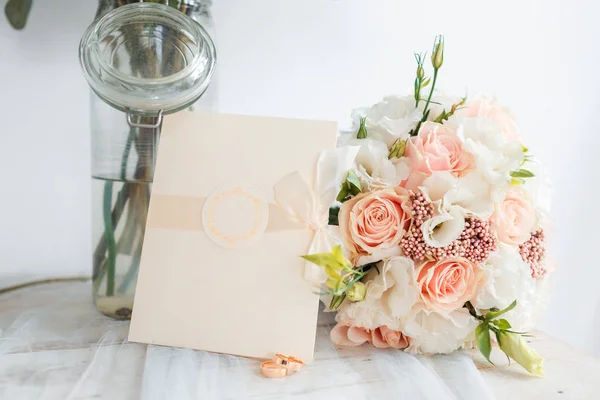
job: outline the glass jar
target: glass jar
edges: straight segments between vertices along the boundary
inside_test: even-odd
[[[209,34],[199,22],[210,22],[209,2],[168,0],[155,2],[119,1],[101,1],[96,21],[85,31],[80,44],[80,61],[86,78],[92,90],[91,104],[93,241],[93,298],[97,309],[107,315],[120,319],[130,319],[141,253],[161,126],[163,115],[183,110],[203,110],[212,108],[205,93],[213,75],[216,57],[214,44]]]

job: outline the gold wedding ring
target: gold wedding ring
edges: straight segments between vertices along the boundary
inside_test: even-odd
[[[287,368],[284,366],[276,363],[275,361],[270,360],[262,363],[261,366],[261,374],[268,378],[282,378],[286,376],[288,372]]]
[[[280,353],[275,353],[273,360],[264,361],[261,365],[261,374],[268,378],[281,378],[293,374],[298,371],[304,366],[304,362],[297,358]]]
[[[304,366],[304,362],[297,358],[280,353],[275,353],[274,361],[278,364],[286,367],[290,373],[294,373],[300,370]]]

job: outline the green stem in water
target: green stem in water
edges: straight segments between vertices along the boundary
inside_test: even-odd
[[[108,258],[101,262],[101,266],[94,280],[96,291],[106,272],[108,276],[106,292],[107,296],[114,295],[114,284],[116,269],[116,243],[114,230],[124,209],[129,196],[130,187],[126,182],[118,195],[112,213],[110,210],[112,203],[112,183],[108,181],[105,184],[103,203],[104,229],[104,236],[99,244],[106,243],[106,246],[99,246],[96,253],[100,252],[104,253],[104,249],[108,248],[109,254]],[[135,138],[135,129],[131,128],[127,138],[123,155],[121,161],[120,176],[121,180],[126,180],[127,164],[132,145]],[[107,210],[111,216],[110,221],[107,221]],[[106,190],[110,190],[109,195]]]
[[[111,210],[113,187],[113,181],[106,181],[104,186],[103,209],[103,218],[108,250],[107,282],[106,291],[106,296],[114,296],[116,257],[116,246],[114,232],[112,222],[112,214]]]
[[[121,162],[120,178],[121,180],[125,180],[126,176],[127,166],[129,156],[131,149],[132,144],[135,136],[135,130],[134,128],[130,128],[130,130],[126,143],[123,156]]]

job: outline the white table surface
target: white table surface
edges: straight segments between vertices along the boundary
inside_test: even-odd
[[[562,342],[540,333],[530,342],[546,359],[546,379],[532,378],[514,363],[509,366],[498,349],[493,350],[494,365],[488,364],[476,351],[459,352],[449,356],[417,357],[399,351],[379,350],[364,345],[358,348],[336,349],[329,340],[328,333],[332,326],[331,315],[322,313],[319,321],[315,361],[293,376],[278,380],[265,379],[258,373],[259,361],[198,351],[141,345],[127,342],[128,322],[118,322],[97,313],[91,302],[90,283],[59,283],[23,289],[0,296],[0,400],[89,399],[343,399],[379,399],[396,398],[419,399],[596,399],[600,390],[600,360],[576,350]]]

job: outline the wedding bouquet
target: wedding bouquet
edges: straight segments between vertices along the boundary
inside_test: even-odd
[[[334,344],[354,347],[366,343],[381,348],[394,348],[421,354],[446,353],[476,345],[489,361],[493,338],[507,355],[533,374],[543,375],[543,359],[528,346],[523,336],[532,326],[547,275],[552,269],[546,250],[545,232],[547,228],[547,188],[540,166],[529,153],[509,112],[490,97],[456,98],[438,95],[435,89],[444,54],[443,37],[437,37],[430,57],[434,73],[431,79],[425,76],[425,55],[416,54],[417,67],[413,96],[389,97],[369,108],[353,111],[354,131],[341,135],[338,146],[358,146],[354,167],[348,171],[335,203],[330,210],[330,223],[341,245],[334,246],[331,252],[311,254],[303,257],[325,272],[323,295],[330,310],[335,311],[337,324],[330,334]]]

